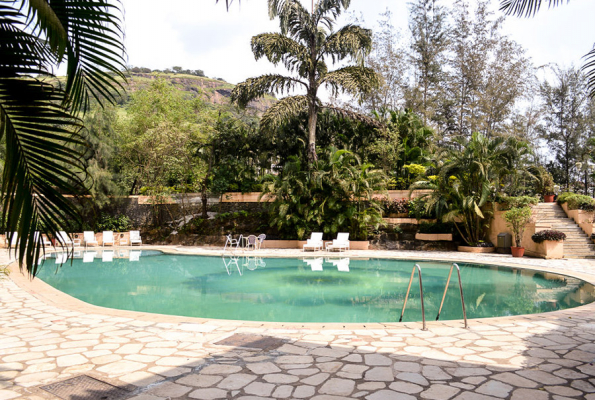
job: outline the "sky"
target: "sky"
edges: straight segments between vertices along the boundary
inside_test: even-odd
[[[271,21],[268,16],[266,0],[234,0],[228,11],[223,0],[216,4],[214,0],[170,0],[165,8],[162,1],[150,0],[123,0],[125,15],[125,41],[128,57],[128,65],[158,69],[180,66],[186,69],[202,69],[208,77],[218,77],[235,84],[248,78],[271,72],[283,72],[282,68],[275,69],[266,59],[256,61],[250,49],[251,36],[266,32],[279,32],[278,20]],[[582,64],[581,57],[593,47],[595,36],[592,19],[595,14],[595,0],[574,0],[557,8],[549,10],[545,7],[533,18],[506,17],[503,32],[523,46],[536,66],[557,63],[565,66]],[[352,0],[348,11],[363,17],[365,27],[374,29],[380,13],[390,9],[393,15],[392,24],[401,30],[404,36],[408,36],[408,23],[407,0]],[[503,15],[498,9],[499,1],[492,0],[494,10],[498,16]],[[337,26],[345,24],[349,17],[342,16]],[[301,1],[309,10],[311,2],[307,0]]]

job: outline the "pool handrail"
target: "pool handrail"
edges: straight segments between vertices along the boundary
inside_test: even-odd
[[[425,313],[424,303],[423,296],[423,285],[422,280],[421,267],[416,263],[412,269],[411,275],[404,303],[400,317],[398,322],[402,322],[403,317],[407,303],[412,283],[414,276],[416,268],[418,272],[420,290],[421,308],[423,325],[422,330],[425,331],[427,330],[426,324]]]
[[[454,268],[456,267],[458,276],[460,294],[462,306],[463,315],[464,319],[464,325],[465,329],[468,329],[468,325],[465,305],[461,278],[460,269],[457,263],[452,263],[447,280],[445,288],[439,310],[436,319],[438,322],[441,312],[445,299],[446,294],[448,290],[451,277]]]

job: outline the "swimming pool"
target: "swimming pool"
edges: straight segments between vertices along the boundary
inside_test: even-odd
[[[215,257],[165,254],[157,251],[136,250],[121,252],[106,251],[75,253],[73,259],[58,267],[66,258],[59,254],[45,260],[38,277],[55,288],[76,298],[95,305],[117,309],[193,317],[276,322],[336,322],[349,323],[394,322],[399,320],[413,265],[418,262],[422,269],[426,319],[433,320],[438,312],[451,263],[422,261],[309,257],[305,258]],[[570,308],[595,301],[595,287],[577,278],[530,270],[488,265],[460,263],[468,319],[537,313]],[[463,318],[457,280],[454,273],[439,320],[459,319]],[[415,277],[403,321],[421,321],[420,291]]]

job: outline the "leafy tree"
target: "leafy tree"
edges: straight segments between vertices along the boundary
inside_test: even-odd
[[[540,94],[543,101],[543,122],[539,129],[543,137],[551,147],[555,154],[557,163],[563,174],[563,180],[558,183],[565,184],[568,191],[571,183],[571,172],[578,159],[581,147],[585,147],[587,138],[585,134],[584,115],[587,98],[586,87],[583,75],[573,68],[565,69],[556,66],[553,70],[556,82],[552,84],[546,80],[540,85]]]
[[[338,231],[349,231],[354,239],[365,240],[372,229],[377,229],[382,222],[382,208],[378,200],[374,198],[375,191],[384,189],[385,176],[381,171],[372,169],[372,165],[361,162],[358,156],[350,152],[331,148],[327,152],[324,159],[315,161],[310,167],[296,157],[284,166],[282,173],[264,184],[263,198],[272,197],[271,210],[271,222],[285,237],[302,239],[312,231],[321,231],[333,237]]]
[[[505,11],[507,15],[512,15],[530,17],[534,16],[539,10],[543,0],[501,0],[501,10]],[[586,61],[582,68],[586,75],[590,92],[590,97],[595,97],[595,44],[594,48],[584,56]],[[551,8],[564,3],[562,0],[549,0],[547,5]]]
[[[33,276],[38,271],[37,260],[43,250],[40,236],[35,238],[35,231],[40,230],[52,237],[57,230],[67,229],[69,219],[78,220],[78,214],[72,202],[64,197],[62,193],[78,195],[86,192],[84,174],[87,167],[83,157],[85,142],[81,134],[82,123],[77,112],[86,110],[92,98],[103,104],[116,102],[122,81],[124,68],[121,19],[121,13],[118,4],[106,0],[72,1],[36,1],[6,0],[0,6],[0,109],[0,137],[5,141],[7,150],[2,179],[2,198],[3,218],[7,232],[18,232],[18,260]],[[67,76],[65,81],[59,82],[51,72],[61,63],[66,63]]]
[[[354,25],[347,25],[336,31],[332,31],[335,20],[349,4],[351,0],[319,0],[310,14],[301,4],[299,0],[268,0],[270,18],[279,17],[281,32],[260,34],[252,38],[251,46],[256,59],[265,57],[275,65],[282,63],[294,76],[290,77],[277,74],[269,74],[247,80],[237,85],[232,92],[232,101],[244,108],[253,100],[270,93],[291,93],[297,88],[305,90],[306,94],[285,97],[267,110],[262,117],[261,128],[271,130],[288,121],[290,117],[301,112],[308,112],[308,156],[311,163],[317,159],[316,150],[316,128],[318,115],[321,110],[326,109],[340,114],[365,120],[366,117],[329,105],[323,104],[318,97],[318,92],[321,87],[326,87],[334,94],[345,92],[358,96],[369,92],[379,82],[376,73],[363,65],[366,55],[371,51],[372,36],[370,30]],[[327,60],[334,64],[348,58],[358,63],[329,72]]]

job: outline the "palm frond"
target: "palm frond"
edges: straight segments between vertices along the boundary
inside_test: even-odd
[[[313,20],[311,15],[302,5],[299,0],[268,0],[269,15],[271,19],[279,16],[280,22],[281,34],[288,34],[293,37],[304,37],[304,31],[312,30],[316,25]]]
[[[329,35],[324,44],[321,55],[330,56],[334,62],[343,60],[348,57],[362,64],[368,54],[372,51],[372,31],[355,25],[346,25],[336,32]]]
[[[47,39],[59,62],[66,56],[67,68],[67,77],[64,103],[74,112],[87,109],[91,98],[95,99],[102,105],[104,101],[115,102],[120,91],[124,90],[125,51],[123,43],[123,34],[120,8],[114,2],[106,0],[60,1],[50,3],[46,0],[28,1],[29,9],[27,15],[28,19],[37,21],[35,25]]]
[[[334,114],[342,117],[351,119],[359,121],[369,125],[380,129],[385,127],[381,122],[374,118],[366,115],[349,110],[334,106],[329,104],[325,104],[322,108],[327,110]]]
[[[500,10],[505,12],[506,14],[510,15],[530,17],[534,16],[540,9],[542,4],[542,0],[502,0],[500,4]],[[564,0],[547,0],[548,8],[552,8],[560,5],[564,3]],[[568,2],[569,0],[565,1]]]
[[[331,91],[334,96],[335,96],[341,92],[347,92],[355,96],[355,95],[366,94],[372,91],[379,84],[379,80],[378,76],[374,70],[370,68],[357,66],[348,66],[328,73],[322,77],[320,84],[325,84]]]
[[[582,66],[581,70],[585,73],[587,80],[589,91],[589,95],[591,98],[595,98],[595,45],[594,48],[587,54],[583,57],[586,59],[586,63]]]
[[[305,83],[297,79],[277,74],[268,74],[254,78],[250,78],[234,87],[231,94],[231,101],[244,109],[251,101],[255,99],[271,93],[288,93],[294,89],[296,85],[303,85],[307,87]]]
[[[254,36],[251,41],[252,50],[256,60],[265,57],[276,66],[281,61],[289,71],[293,71],[302,69],[302,64],[309,62],[309,55],[307,49],[301,44],[290,38],[279,33],[265,33]]]
[[[3,172],[2,195],[3,218],[7,232],[18,232],[18,256],[21,267],[25,263],[29,272],[35,276],[38,266],[37,260],[43,249],[40,237],[35,237],[35,231],[40,230],[52,236],[54,231],[65,230],[67,220],[78,220],[78,213],[72,204],[60,193],[80,194],[84,191],[83,178],[85,167],[83,156],[85,143],[79,133],[82,126],[81,122],[60,105],[64,93],[50,85],[33,79],[13,78],[2,78],[0,82],[0,139],[5,138],[8,155]]]
[[[272,130],[286,122],[293,116],[301,112],[306,112],[308,107],[308,101],[306,96],[292,96],[290,97],[286,97],[282,99],[269,108],[267,110],[263,115],[261,121],[261,128],[264,130]]]

